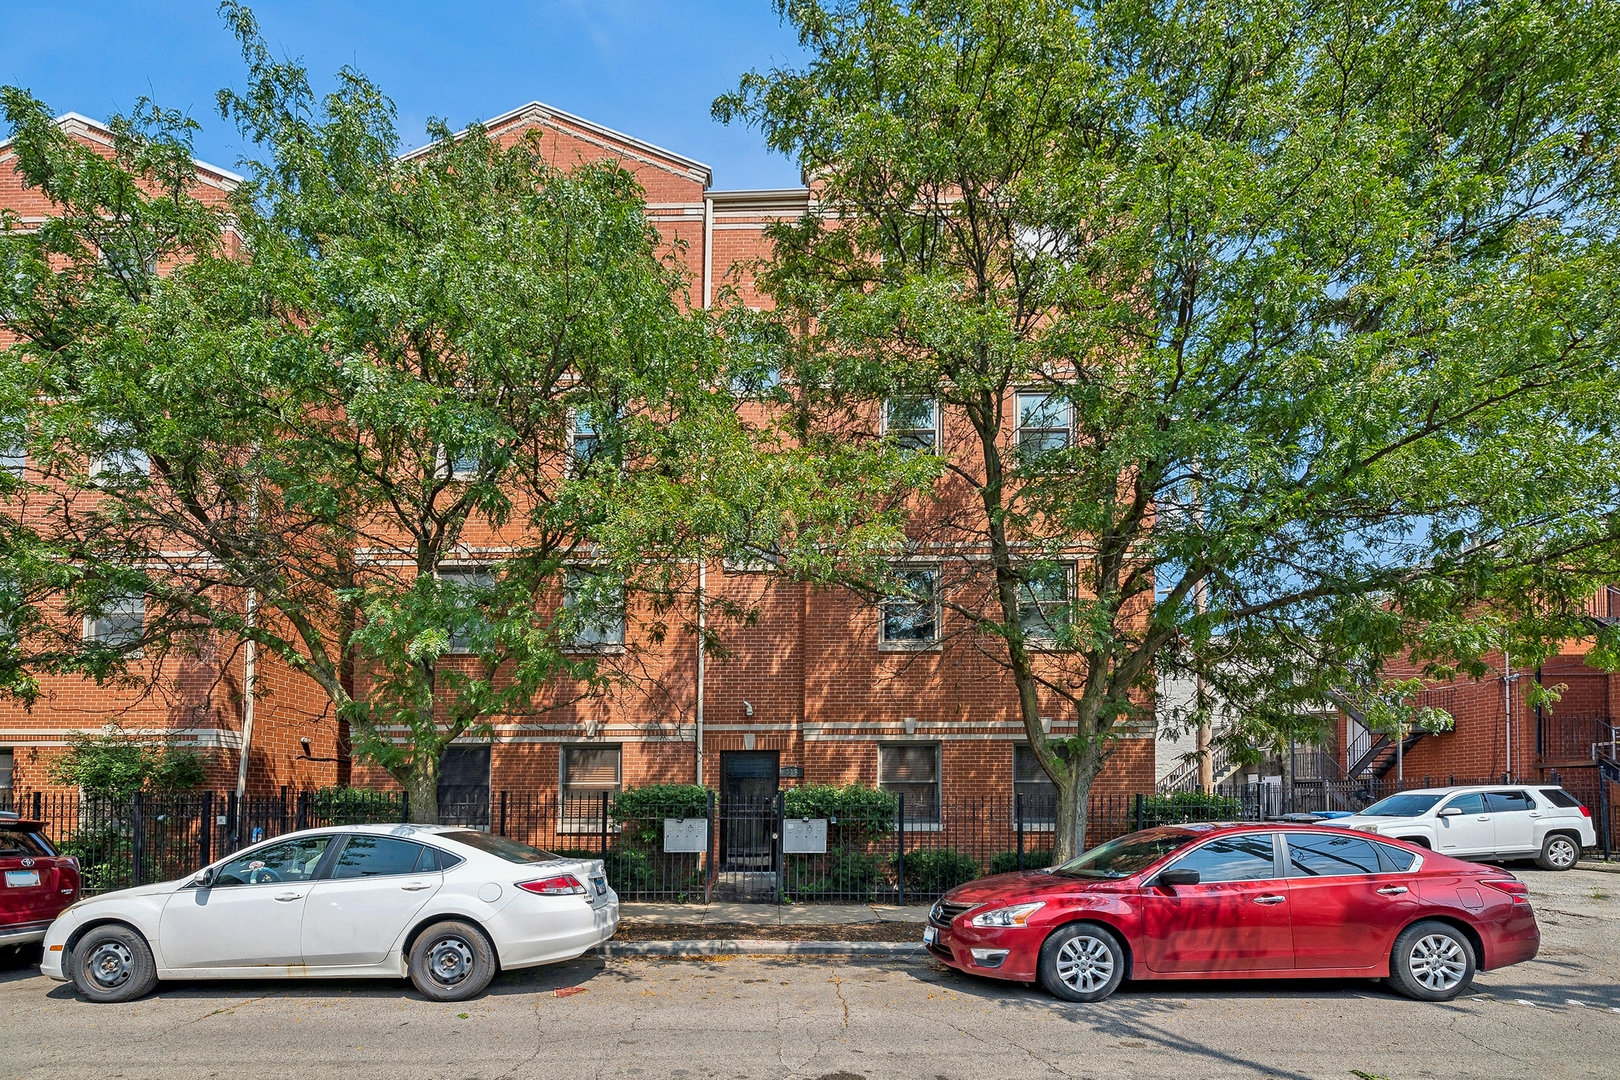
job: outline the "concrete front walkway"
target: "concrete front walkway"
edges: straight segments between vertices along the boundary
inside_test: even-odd
[[[722,902],[685,904],[626,903],[620,906],[620,917],[643,925],[713,923],[801,926],[823,926],[886,922],[922,923],[927,920],[928,905],[900,906],[857,904],[775,905]]]

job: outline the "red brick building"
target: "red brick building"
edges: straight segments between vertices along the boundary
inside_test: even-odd
[[[754,566],[706,566],[707,594],[759,610],[753,625],[719,627],[731,657],[706,662],[700,694],[696,635],[673,630],[655,643],[645,630],[651,615],[632,602],[613,650],[633,656],[640,676],[634,686],[542,713],[493,719],[494,741],[457,746],[447,757],[445,784],[460,791],[513,792],[546,799],[659,782],[700,782],[720,788],[729,780],[884,785],[922,801],[1008,793],[1019,783],[1038,790],[1011,680],[952,624],[958,616],[938,606],[924,632],[902,642],[885,640],[886,610],[845,593],[810,588]],[[235,779],[247,710],[254,715],[248,774],[250,792],[345,784],[391,786],[385,774],[348,759],[345,739],[326,699],[311,680],[260,656],[250,697],[241,652],[222,641],[213,656],[169,664],[141,690],[101,687],[77,678],[46,679],[41,701],[30,711],[0,700],[0,780],[36,791],[69,732],[97,729],[114,720],[129,731],[170,734],[213,753],[221,787]],[[748,263],[767,253],[764,229],[773,221],[796,218],[813,209],[810,190],[713,191],[710,170],[700,162],[533,102],[487,123],[490,134],[506,143],[538,131],[549,159],[559,167],[606,158],[633,172],[645,192],[648,217],[671,244],[679,240],[693,302],[709,306],[728,288],[754,307],[767,302],[754,291]],[[1151,718],[1116,742],[1097,791],[1118,793],[1152,791],[1154,759]],[[4,145],[0,143],[0,202],[29,222],[50,212],[35,193],[22,190]],[[106,129],[71,113],[60,121],[66,131],[92,147],[106,143]],[[198,162],[199,191],[226,193],[237,177]],[[934,443],[947,454],[959,434],[935,409]],[[1061,734],[1070,724],[1054,698],[1050,703],[1051,731]],[[465,540],[470,553],[488,549],[491,538],[471,531]],[[924,564],[941,573],[951,554]]]

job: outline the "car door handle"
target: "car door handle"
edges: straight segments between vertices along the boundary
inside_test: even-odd
[[[301,899],[303,894],[291,893],[284,893],[273,897],[277,902],[289,902]]]
[[[1254,902],[1263,905],[1272,905],[1284,902],[1285,897],[1280,895],[1268,894],[1254,898]]]
[[[1404,886],[1393,885],[1380,888],[1376,890],[1378,894],[1389,896],[1396,896],[1406,894],[1409,890]]]
[[[420,891],[431,887],[428,883],[413,882],[401,886],[402,891]]]

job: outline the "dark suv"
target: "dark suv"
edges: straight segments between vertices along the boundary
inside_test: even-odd
[[[0,812],[0,947],[23,945],[41,941],[48,927],[60,912],[79,898],[80,877],[77,859],[59,853],[44,836],[42,822],[22,819],[16,813]]]

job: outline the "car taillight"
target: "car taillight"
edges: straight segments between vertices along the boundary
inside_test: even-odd
[[[571,874],[564,874],[553,877],[534,881],[518,883],[517,888],[536,894],[552,896],[559,895],[584,895],[587,889]]]
[[[1528,904],[1528,887],[1524,882],[1514,879],[1487,879],[1479,879],[1479,883],[1511,896],[1515,905]]]
[[[1578,808],[1583,817],[1590,819],[1592,816],[1591,810],[1585,805],[1579,805]]]

